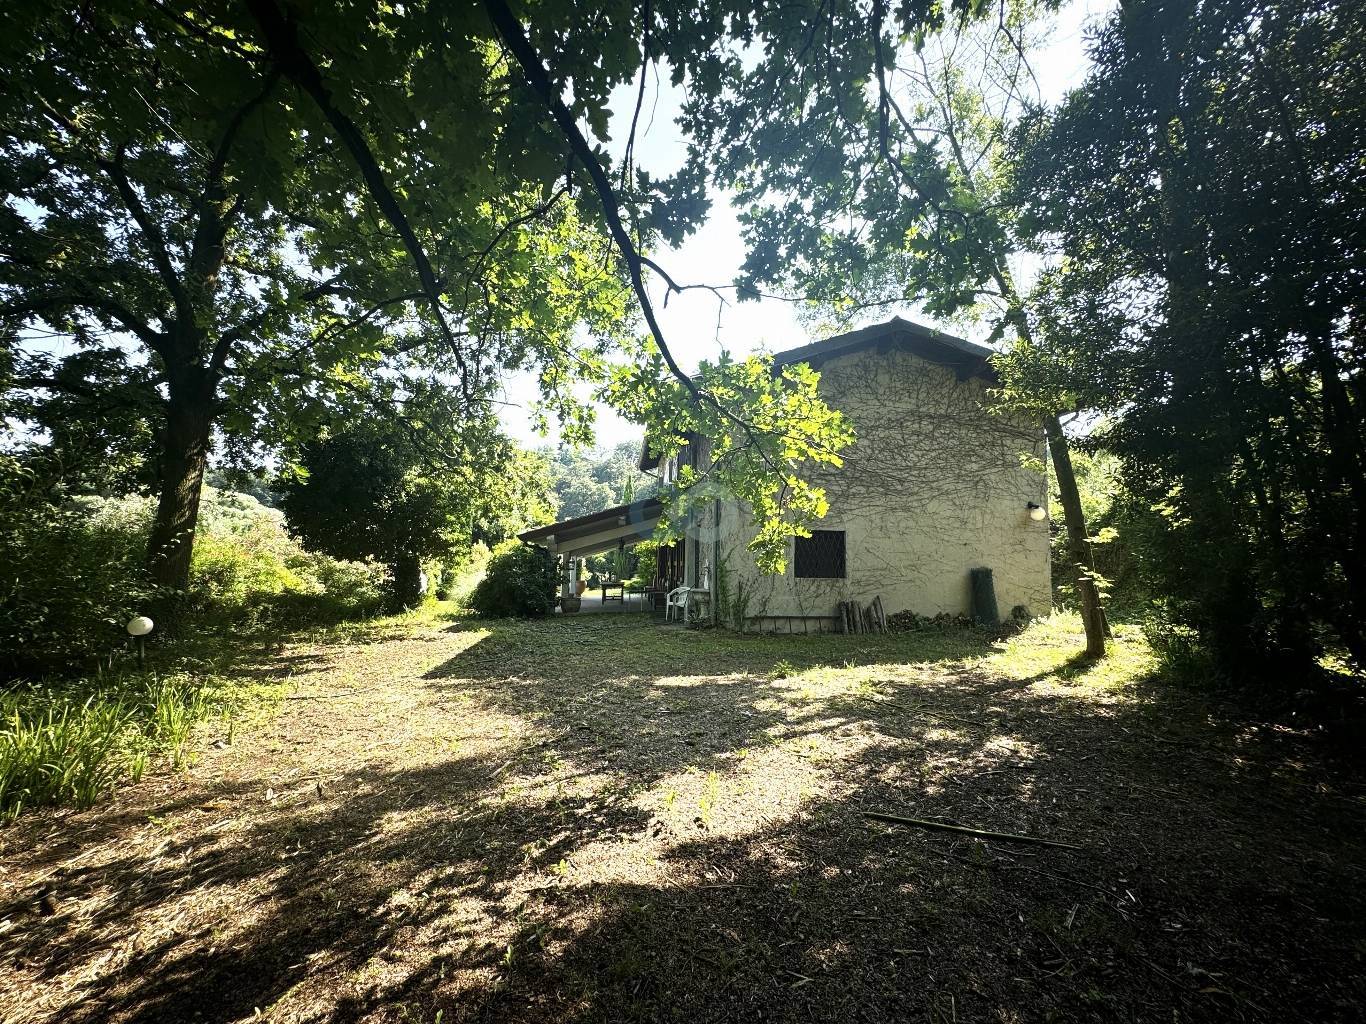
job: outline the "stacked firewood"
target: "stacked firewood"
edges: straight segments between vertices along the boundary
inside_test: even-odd
[[[836,618],[839,625],[839,632],[847,634],[887,633],[887,618],[880,596],[875,596],[872,601],[865,605],[857,601],[839,601]]]

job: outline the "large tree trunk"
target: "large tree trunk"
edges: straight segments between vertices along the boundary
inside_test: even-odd
[[[1081,603],[1081,612],[1086,638],[1086,654],[1097,659],[1105,655],[1107,626],[1097,587],[1091,575],[1086,523],[1066,438],[1057,416],[1049,416],[1044,425],[1061,503],[1063,507],[1067,541],[1067,564],[1077,572],[1077,588]]]
[[[193,545],[213,420],[212,389],[199,380],[192,385],[172,385],[162,441],[161,487],[155,519],[148,546],[148,563],[153,582],[163,587],[183,592],[188,587]]]
[[[1099,658],[1105,655],[1110,630],[1097,587],[1093,578],[1088,539],[1089,533],[1071,460],[1069,446],[1058,415],[1047,416],[1044,424],[1048,447],[1064,515],[1064,524],[1067,537],[1067,563],[1077,572],[1076,580],[1086,641],[1087,657]],[[1012,296],[1016,309],[1023,310],[1023,305],[1006,275],[1002,272],[996,277],[1004,292]],[[1033,344],[1032,331],[1026,318],[1022,316],[1017,319],[1017,329],[1026,342]]]
[[[393,575],[393,603],[396,611],[415,607],[421,602],[423,595],[420,559],[416,556],[403,556],[391,568]]]
[[[1346,599],[1348,614],[1340,619],[1339,633],[1358,665],[1366,665],[1366,476],[1363,472],[1359,415],[1344,384],[1341,362],[1333,348],[1330,325],[1320,324],[1309,332],[1310,347],[1318,373],[1322,395],[1324,433],[1328,448],[1325,468],[1330,476],[1327,489],[1330,495],[1345,492],[1343,498],[1327,502],[1323,533],[1332,532],[1341,538],[1338,559],[1347,582]],[[1305,303],[1306,320],[1312,320],[1317,314]]]

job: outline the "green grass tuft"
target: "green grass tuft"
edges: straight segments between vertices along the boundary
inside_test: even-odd
[[[120,783],[139,780],[152,760],[162,758],[177,769],[187,762],[190,738],[197,723],[219,708],[222,702],[210,699],[205,686],[183,675],[133,674],[59,686],[35,685],[18,687],[0,695],[0,822],[45,805],[87,808],[105,797]]]
[[[80,704],[68,698],[58,699],[48,692],[7,697],[0,739],[0,819],[7,820],[32,807],[65,803],[87,808],[110,790],[118,780],[142,767],[128,756],[125,739],[132,726],[133,712],[123,700],[102,700],[92,696]]]

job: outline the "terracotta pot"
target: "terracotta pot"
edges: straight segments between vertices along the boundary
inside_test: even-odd
[[[580,579],[576,581],[576,589],[577,595],[581,597],[585,590],[587,585],[585,580]]]

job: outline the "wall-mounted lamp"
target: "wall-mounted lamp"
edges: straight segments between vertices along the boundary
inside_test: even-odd
[[[1027,502],[1026,506],[1030,518],[1034,521],[1043,521],[1046,517],[1046,510],[1038,504],[1033,502]]]

